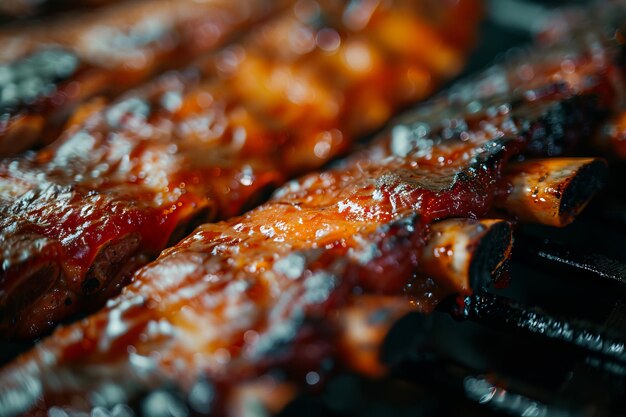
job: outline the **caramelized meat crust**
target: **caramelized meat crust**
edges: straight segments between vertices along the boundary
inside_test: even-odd
[[[79,104],[97,95],[115,96],[160,72],[175,67],[180,67],[193,58],[214,49],[238,32],[265,18],[271,13],[284,8],[289,0],[272,2],[212,0],[208,2],[155,0],[126,2],[93,12],[86,10],[52,17],[48,20],[8,24],[0,29],[0,44],[4,45],[0,53],[0,156],[10,155],[48,143],[57,138],[66,120]]]
[[[396,121],[370,145],[327,171],[310,174],[282,186],[269,201],[244,215],[219,223],[205,224],[136,273],[133,283],[99,312],[81,322],[57,330],[53,336],[6,368],[0,376],[4,388],[0,395],[15,413],[35,407],[68,406],[72,395],[89,398],[85,393],[102,393],[112,381],[122,394],[111,401],[126,401],[153,388],[174,381],[187,393],[200,381],[211,384],[215,397],[211,412],[229,410],[229,399],[241,398],[239,388],[277,368],[294,381],[302,381],[307,372],[325,373],[331,359],[345,358],[351,344],[346,342],[345,318],[359,316],[359,307],[376,310],[364,297],[376,296],[390,308],[389,320],[408,310],[431,311],[440,299],[455,291],[448,278],[443,282],[420,273],[420,261],[433,221],[454,217],[477,218],[488,214],[496,194],[509,192],[503,184],[504,171],[510,160],[524,153],[555,154],[592,133],[618,104],[614,59],[620,50],[609,43],[603,51],[605,60],[594,59],[597,50],[582,42],[539,53],[526,61],[537,76],[520,84],[499,84],[495,91],[485,90],[511,69],[495,67],[482,76],[455,88]],[[12,392],[25,392],[19,403],[9,404]],[[561,59],[571,60],[573,66],[557,66]]]
[[[468,40],[460,35],[463,27],[470,34],[474,25],[466,14],[460,29],[456,23],[471,0],[441,5],[400,0],[391,3],[350,5],[328,0],[317,6],[301,2],[185,71],[171,72],[107,105],[96,100],[75,114],[62,138],[42,151],[0,162],[0,238],[4,243],[0,266],[0,289],[7,300],[26,293],[12,291],[39,276],[40,265],[50,265],[60,272],[44,284],[29,284],[28,301],[39,308],[29,311],[26,300],[0,304],[0,333],[5,337],[32,338],[46,331],[58,321],[84,309],[100,305],[109,288],[120,288],[132,267],[157,254],[198,223],[234,216],[259,203],[269,191],[292,176],[318,167],[350,148],[356,138],[381,126],[395,110],[431,92],[436,85],[459,69]],[[421,36],[429,41],[429,49],[396,40],[404,36]],[[56,294],[51,305],[50,294]]]

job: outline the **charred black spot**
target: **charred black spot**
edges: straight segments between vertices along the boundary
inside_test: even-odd
[[[100,286],[100,281],[95,278],[91,277],[86,279],[85,280],[82,285],[82,287],[83,293],[87,294],[91,294],[95,292]]]
[[[485,172],[497,167],[503,162],[507,152],[507,144],[514,139],[508,138],[500,138],[486,143],[476,155],[468,166],[457,174],[455,184],[456,182],[469,183],[476,183],[476,186],[485,186],[488,184],[481,184],[472,180],[479,177]],[[478,192],[481,190],[475,190]]]
[[[551,104],[536,120],[530,127],[530,142],[527,148],[527,152],[532,155],[547,156],[561,155],[578,145],[582,139],[592,135],[607,112],[606,108],[595,95],[589,94],[582,96],[578,96]],[[521,109],[520,113],[533,111],[531,105],[529,109]]]

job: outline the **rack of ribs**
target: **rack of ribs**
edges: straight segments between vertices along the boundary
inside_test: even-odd
[[[97,12],[81,11],[53,16],[47,20],[7,24],[0,29],[0,42],[3,46],[0,57],[0,156],[10,155],[35,147],[39,147],[57,138],[65,122],[77,105],[95,96],[102,95],[112,97],[167,69],[180,66],[196,57],[214,49],[243,30],[267,18],[270,14],[286,7],[289,1],[262,2],[212,0],[207,2],[156,0],[124,3],[101,9]]]
[[[248,400],[277,412],[313,371],[321,381],[336,368],[351,367],[364,372],[382,372],[377,357],[382,337],[393,321],[408,311],[430,312],[444,297],[467,294],[490,283],[484,274],[498,274],[511,251],[511,227],[506,218],[560,225],[570,222],[602,184],[607,163],[597,158],[564,158],[558,156],[594,135],[620,104],[621,88],[620,45],[608,39],[600,51],[584,40],[577,39],[532,52],[523,59],[534,75],[511,85],[504,76],[516,77],[509,65],[496,66],[399,118],[372,143],[327,170],[303,176],[280,187],[271,199],[248,213],[222,222],[204,224],[136,273],[132,283],[100,311],[79,322],[60,329],[0,373],[0,405],[11,414],[57,407],[69,410],[133,403],[144,394],[147,409],[169,394],[154,390],[175,384],[195,413],[244,416]],[[496,216],[497,208],[509,213]]]
[[[75,113],[61,139],[40,151],[0,162],[0,239],[5,242],[0,253],[0,334],[6,338],[31,339],[49,330],[55,324],[75,314],[94,309],[120,290],[135,270],[199,223],[238,215],[262,199],[265,193],[295,175],[316,168],[349,149],[356,139],[380,127],[394,111],[422,97],[459,70],[477,19],[465,10],[476,10],[472,0],[452,4],[404,1],[342,5],[335,2],[299,3],[251,31],[240,39],[185,70],[170,72],[108,105],[96,99]],[[398,39],[419,39],[421,45]]]

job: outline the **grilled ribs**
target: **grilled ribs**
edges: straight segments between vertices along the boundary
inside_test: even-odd
[[[0,239],[5,243],[0,254],[0,332],[4,337],[31,338],[41,334],[57,322],[88,307],[95,308],[120,289],[136,269],[199,222],[225,218],[241,213],[261,198],[266,189],[276,187],[288,177],[318,167],[349,148],[355,138],[381,126],[393,111],[431,92],[438,83],[458,70],[474,24],[464,9],[474,9],[472,0],[448,5],[403,1],[377,6],[367,3],[344,6],[332,1],[321,3],[321,10],[303,2],[252,31],[239,42],[230,45],[187,70],[167,74],[107,106],[97,100],[78,110],[61,140],[36,153],[0,162]],[[428,43],[428,48],[397,40],[416,36]]]
[[[189,404],[196,413],[236,414],[244,397],[276,395],[266,404],[272,409],[293,391],[281,384],[282,377],[302,385],[311,371],[321,377],[349,355],[343,318],[358,316],[359,308],[378,311],[366,301],[370,296],[395,306],[380,310],[372,326],[399,316],[389,311],[431,311],[440,299],[452,293],[472,291],[420,272],[420,262],[432,222],[453,217],[470,218],[485,216],[492,209],[494,201],[514,191],[515,184],[504,176],[509,161],[521,155],[555,156],[592,134],[620,104],[621,83],[614,83],[621,70],[614,62],[620,48],[612,44],[601,51],[605,59],[597,60],[597,50],[580,40],[539,52],[526,61],[535,76],[512,84],[501,75],[511,75],[511,67],[496,67],[401,118],[369,146],[327,171],[307,175],[282,186],[269,201],[246,214],[220,223],[204,225],[135,274],[134,282],[101,311],[76,324],[61,328],[31,351],[4,369],[1,375],[0,404],[12,414],[54,406],[74,408],[108,407],[135,399],[138,395],[173,382],[189,395]],[[196,402],[193,392],[209,392],[210,404]]]
[[[57,16],[48,21],[7,25],[0,30],[0,42],[3,46],[0,57],[0,155],[10,155],[55,140],[65,121],[77,105],[96,95],[113,96],[140,83],[156,73],[182,64],[201,54],[212,50],[239,31],[266,17],[272,12],[283,8],[287,1],[268,2],[256,1],[216,1],[206,2],[157,0],[125,3],[91,13],[86,11]]]

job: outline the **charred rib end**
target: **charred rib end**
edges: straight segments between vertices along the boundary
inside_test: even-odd
[[[507,261],[511,255],[513,240],[511,224],[505,221],[496,221],[490,225],[488,230],[482,238],[477,246],[471,261],[469,271],[470,286],[474,290],[482,289],[488,286],[492,281],[492,277],[497,276],[499,272],[505,267]]]
[[[431,234],[420,261],[423,271],[454,292],[464,294],[469,293],[473,290],[483,288],[491,282],[492,275],[503,267],[511,252],[512,242],[512,233],[510,224],[503,220],[448,219],[431,225]]]
[[[564,226],[572,222],[577,215],[585,208],[597,191],[601,189],[605,182],[607,174],[607,166],[605,162],[599,159],[595,159],[590,162],[581,166],[577,171],[563,192],[561,201],[559,207],[559,219],[560,226]]]
[[[495,202],[497,206],[502,208],[522,221],[534,222],[550,226],[562,227],[572,222],[576,216],[580,213],[603,184],[607,173],[606,163],[602,159],[586,158],[555,158],[542,160],[531,160],[511,165],[507,170],[504,180],[510,185],[510,192],[504,196],[498,196]]]

